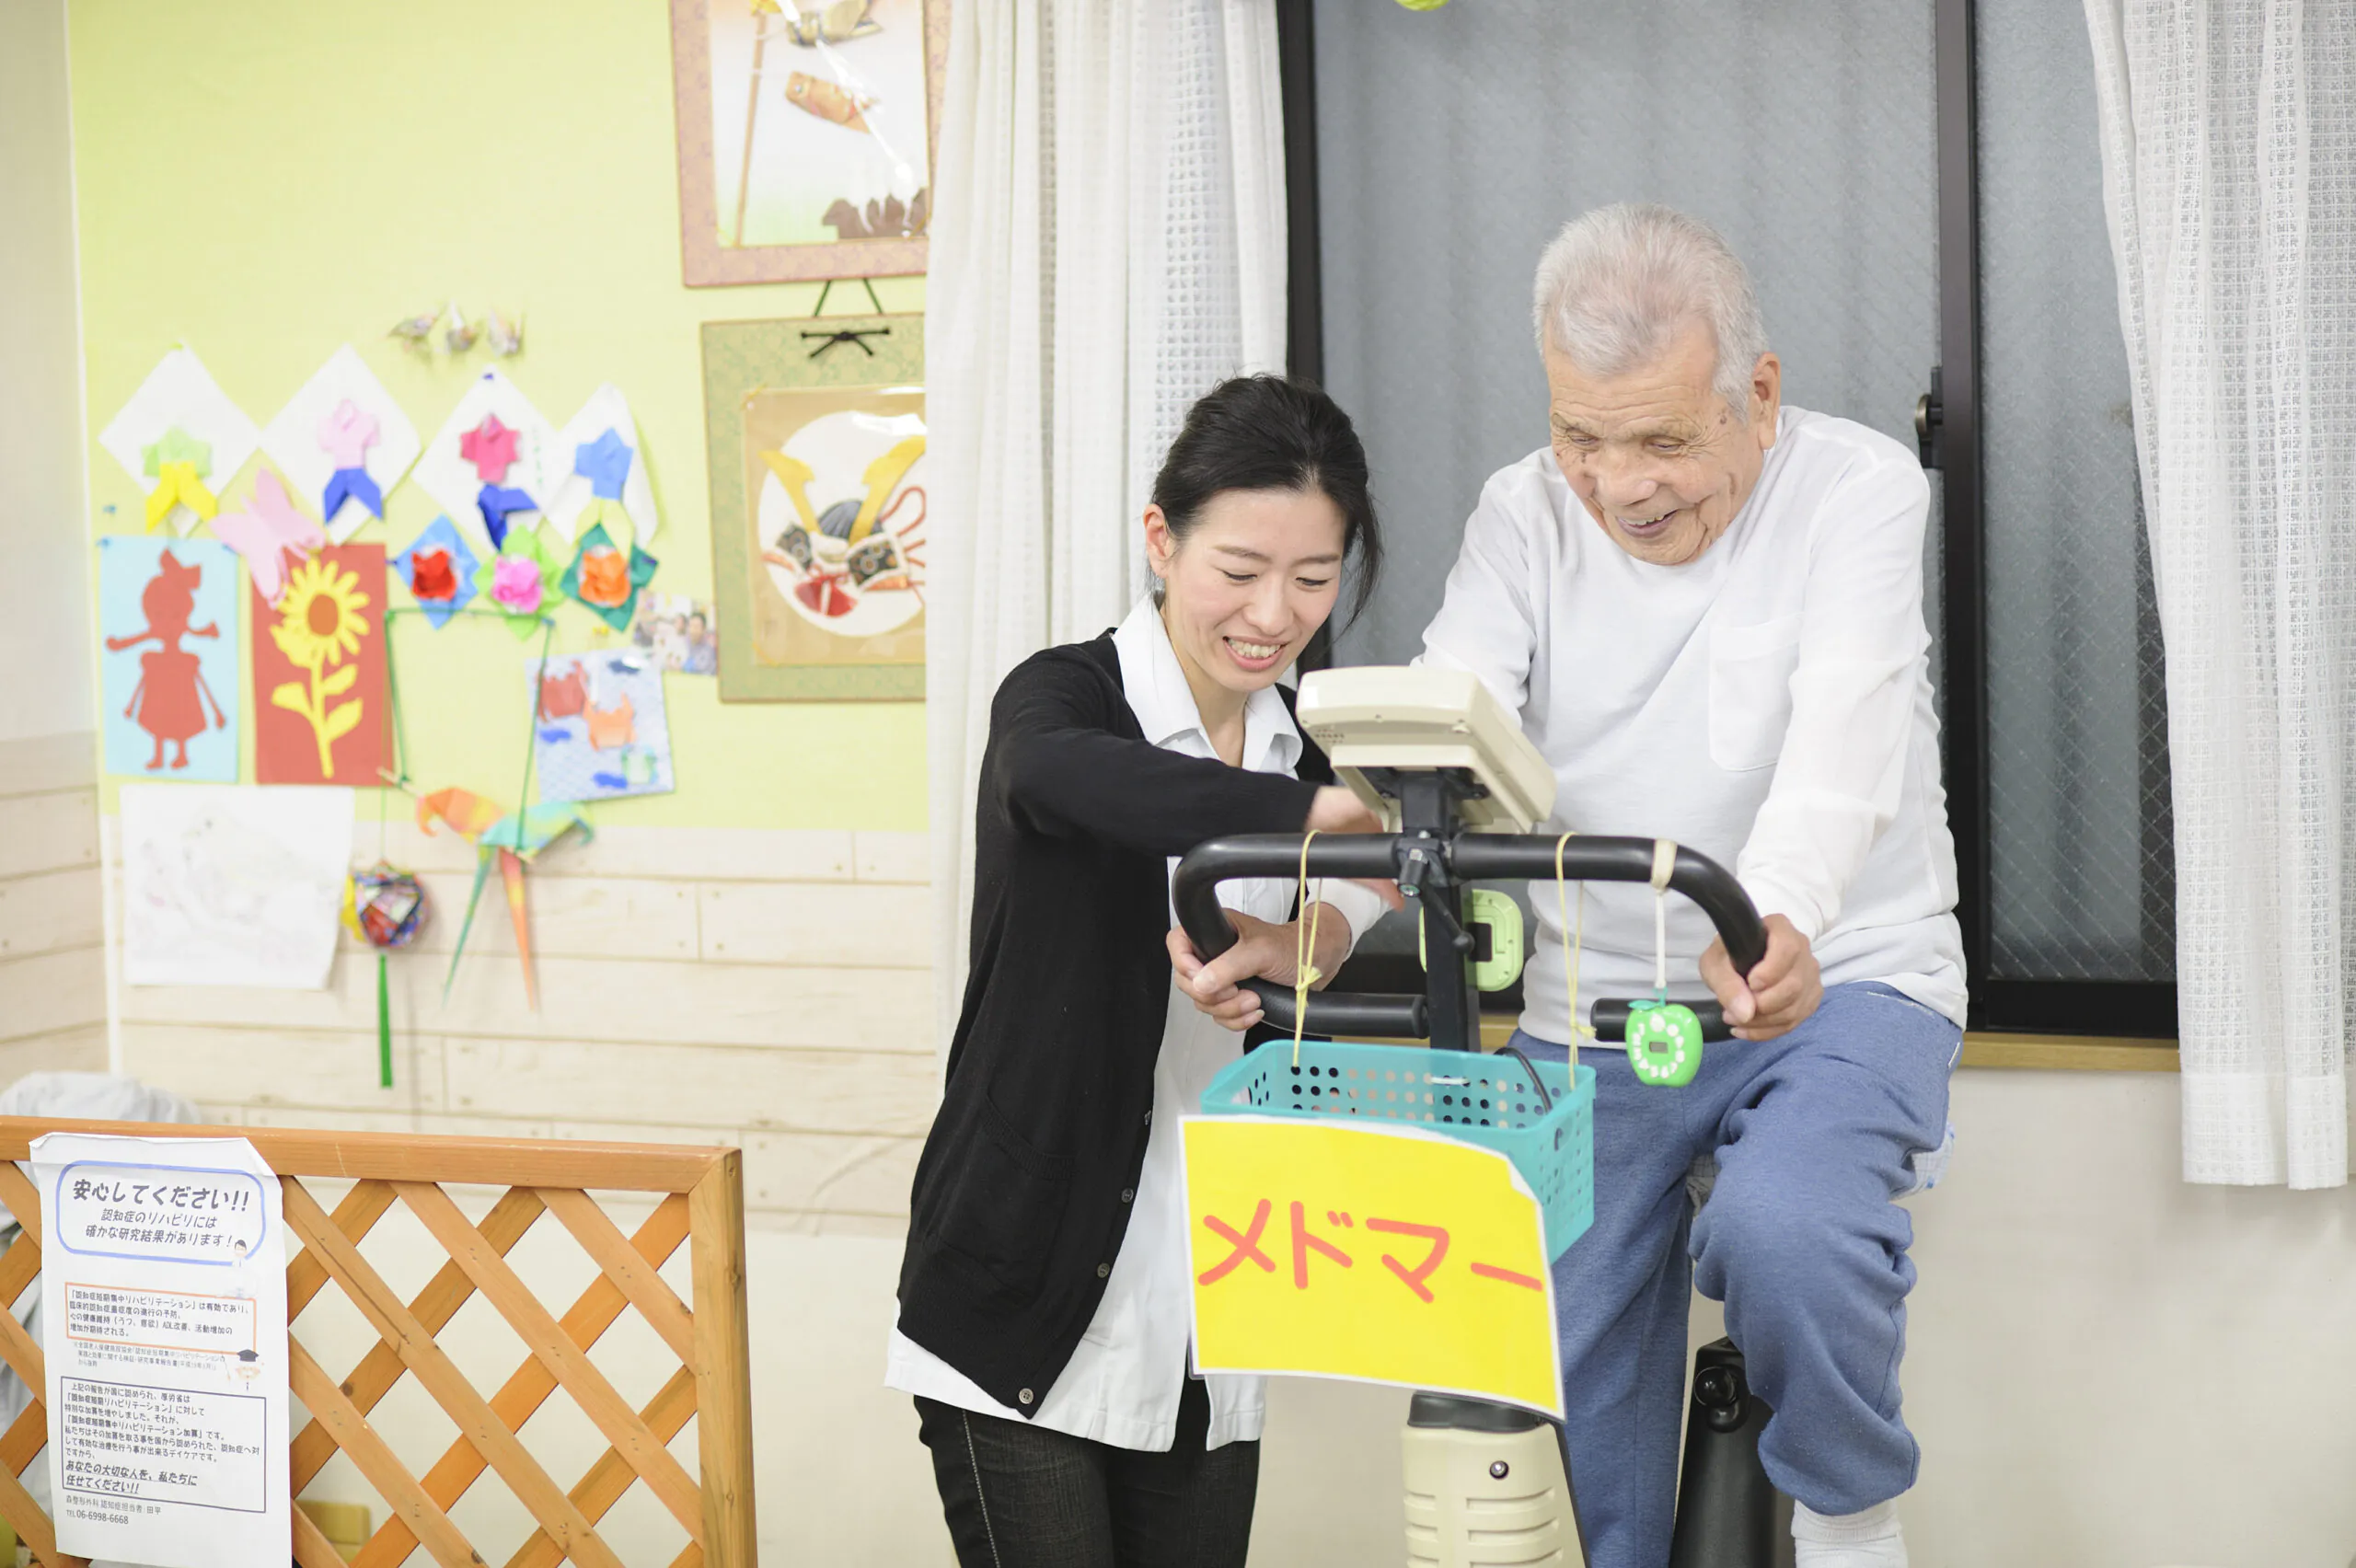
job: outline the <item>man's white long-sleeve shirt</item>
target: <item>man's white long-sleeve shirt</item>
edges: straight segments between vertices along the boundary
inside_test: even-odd
[[[1692,563],[1664,568],[1631,557],[1589,517],[1545,448],[1491,477],[1471,515],[1440,613],[1426,631],[1424,662],[1471,670],[1511,709],[1556,773],[1553,817],[1537,831],[1669,837],[1732,867],[1763,915],[1782,913],[1811,941],[1826,985],[1879,979],[1960,1023],[1966,986],[1922,605],[1928,484],[1913,453],[1855,422],[1786,407],[1755,490],[1723,536]],[[1600,996],[1642,997],[1654,988],[1654,893],[1643,884],[1596,883],[1586,889],[1580,1011]],[[1568,1040],[1566,992],[1553,883],[1530,884],[1539,927],[1525,986],[1524,1027],[1543,1039]],[[1715,934],[1700,910],[1670,894],[1668,936],[1671,995],[1705,996],[1695,964]]]

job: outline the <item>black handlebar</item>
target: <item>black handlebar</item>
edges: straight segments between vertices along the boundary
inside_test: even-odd
[[[1461,881],[1551,880],[1555,876],[1557,840],[1553,836],[1466,833],[1443,841],[1413,835],[1322,835],[1309,844],[1306,870],[1312,878],[1405,879],[1414,855],[1441,854]],[[1199,952],[1213,958],[1232,946],[1238,937],[1216,894],[1219,882],[1247,877],[1291,877],[1302,870],[1301,840],[1298,835],[1252,835],[1216,839],[1200,845],[1183,859],[1172,882],[1172,900],[1181,923]],[[1680,847],[1668,885],[1707,913],[1738,973],[1748,971],[1764,957],[1765,929],[1750,898],[1730,872],[1703,854]],[[1311,996],[1304,1026],[1320,1033],[1426,1038],[1430,1032],[1426,997],[1327,992]],[[1650,838],[1576,836],[1561,848],[1563,880],[1650,882],[1656,841]],[[1265,1020],[1282,1030],[1295,1026],[1293,990],[1268,981],[1246,983],[1263,999]],[[1601,999],[1590,1012],[1599,1040],[1622,1039],[1629,1009],[1626,999]],[[1729,1034],[1717,1004],[1695,1005],[1706,1039],[1721,1040]]]

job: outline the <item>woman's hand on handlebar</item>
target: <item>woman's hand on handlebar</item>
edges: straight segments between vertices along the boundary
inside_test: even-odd
[[[1752,1041],[1769,1040],[1790,1031],[1812,1014],[1822,999],[1820,970],[1808,941],[1784,915],[1771,914],[1763,921],[1768,939],[1766,954],[1746,977],[1737,974],[1722,941],[1714,941],[1700,961],[1700,974],[1716,996],[1736,1038]]]
[[[1345,786],[1322,786],[1318,789],[1303,831],[1336,834],[1380,833],[1388,825]],[[1348,879],[1378,894],[1392,911],[1404,908],[1404,899],[1394,881],[1373,879]]]
[[[1318,788],[1304,826],[1304,831],[1321,833],[1380,833],[1385,825],[1380,817],[1370,810],[1347,787],[1329,785]]]
[[[1227,916],[1240,935],[1236,943],[1215,960],[1203,961],[1182,928],[1174,928],[1168,933],[1168,947],[1180,983],[1198,1009],[1230,1031],[1244,1032],[1263,1020],[1264,1012],[1258,995],[1242,986],[1244,980],[1264,979],[1287,986],[1295,984],[1299,928],[1297,923],[1272,923],[1230,909]],[[1350,927],[1339,911],[1327,905],[1316,925],[1317,950],[1311,958],[1322,987],[1349,954]]]

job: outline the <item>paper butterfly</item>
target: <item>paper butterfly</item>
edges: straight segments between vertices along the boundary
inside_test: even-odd
[[[286,579],[286,559],[290,554],[298,559],[327,546],[328,538],[321,527],[296,508],[278,474],[265,466],[257,475],[247,512],[220,512],[211,520],[214,534],[245,558],[257,590],[274,607],[283,594]]]

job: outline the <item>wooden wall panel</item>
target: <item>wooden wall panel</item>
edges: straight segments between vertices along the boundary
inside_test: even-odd
[[[27,739],[0,745],[0,1085],[37,1070],[99,1070],[106,1065],[106,987],[102,878],[99,871],[94,742],[88,732]]]
[[[723,1144],[745,1148],[747,1208],[768,1228],[888,1236],[904,1224],[915,1160],[937,1098],[924,835],[607,827],[591,843],[553,849],[527,874],[540,1009],[526,1007],[503,895],[489,888],[446,999],[443,981],[472,878],[472,853],[449,835],[423,836],[403,813],[380,822],[364,811],[353,836],[356,866],[385,857],[421,872],[436,910],[420,941],[390,961],[396,1082],[377,1087],[373,956],[347,936],[324,991],[124,987],[115,996],[126,1070],[237,1124]],[[11,928],[6,882],[0,881],[0,945]]]
[[[920,1135],[929,1127],[938,1083],[931,1055],[572,1042],[452,1038],[446,1055],[447,1109],[460,1113],[538,1114],[567,1122],[644,1121],[745,1130]]]

